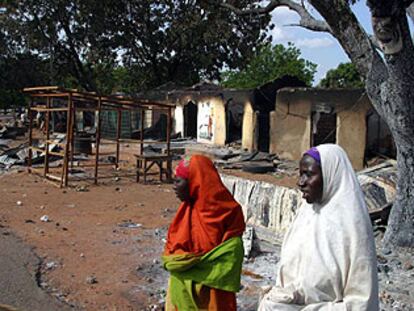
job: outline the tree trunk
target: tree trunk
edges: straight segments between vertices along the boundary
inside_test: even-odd
[[[413,3],[407,8],[407,12],[411,19],[414,24],[414,3]]]
[[[392,246],[414,247],[414,50],[405,13],[400,11],[400,16],[395,16],[394,22],[399,23],[403,44],[402,50],[395,54],[380,56],[372,47],[367,47],[360,30],[356,22],[351,28],[347,20],[352,21],[348,16],[350,12],[347,6],[340,6],[341,0],[336,0],[338,5],[333,6],[328,0],[311,0],[313,4],[332,28],[334,36],[339,40],[342,46],[359,70],[360,74],[366,78],[366,89],[373,105],[389,127],[397,148],[397,195],[390,215],[388,228],[384,240],[385,244]],[[383,13],[378,16],[386,16],[383,11],[389,6],[394,8],[398,5],[398,1],[391,2],[372,2],[379,7],[371,7],[371,11],[374,17],[379,12]],[[357,36],[362,39],[359,47],[364,53],[354,47]],[[342,16],[336,15],[340,12]],[[360,56],[365,53],[365,57]]]
[[[414,50],[404,11],[398,20],[401,28],[401,33],[403,40],[403,49],[398,53],[384,56],[387,67],[378,59],[374,61],[367,79],[367,92],[378,112],[388,125],[395,142],[397,150],[397,196],[390,214],[388,227],[384,240],[386,245],[393,246],[414,247]]]
[[[384,241],[387,244],[408,247],[414,247],[414,78],[413,74],[414,62],[414,57],[405,51],[398,61],[391,59],[388,60],[389,65],[389,76],[387,81],[381,84],[379,95],[375,94],[373,103],[381,109],[377,109],[388,125],[394,139],[397,149],[397,194],[395,202],[390,215],[388,227]]]
[[[391,211],[388,226],[384,240],[386,245],[394,245],[406,247],[414,247],[414,164],[414,132],[411,128],[412,145],[404,147],[398,139],[394,139],[397,145],[398,172],[397,195],[396,200]]]

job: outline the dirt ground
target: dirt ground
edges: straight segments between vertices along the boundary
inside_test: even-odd
[[[51,295],[68,304],[75,310],[161,310],[166,284],[167,274],[162,268],[160,262],[167,228],[179,204],[172,190],[172,184],[153,182],[146,185],[136,183],[134,177],[121,177],[104,179],[96,186],[89,182],[72,183],[72,187],[60,189],[51,184],[41,177],[27,173],[23,167],[20,171],[0,175],[0,191],[2,198],[0,202],[0,228],[10,231],[28,245],[33,247],[35,253],[40,259],[40,273],[38,281],[43,289]],[[101,176],[109,173],[122,176],[124,172],[133,173],[134,154],[138,148],[133,144],[124,144],[121,148],[121,170],[110,172],[106,169],[99,170]],[[259,175],[233,170],[224,170],[226,174],[290,186],[295,184],[297,178],[280,175]],[[113,154],[116,146],[102,144],[102,154]],[[14,147],[27,139],[23,137],[13,142]],[[60,171],[61,167],[52,170]]]
[[[27,244],[34,247],[34,251],[41,259],[41,286],[48,292],[77,309],[92,310],[134,310],[159,309],[162,300],[165,276],[160,265],[160,257],[164,243],[165,232],[179,204],[172,190],[172,184],[137,184],[130,178],[112,179],[96,186],[90,184],[82,189],[72,187],[60,189],[50,184],[40,177],[22,171],[0,176],[0,187],[3,198],[0,203],[0,226],[5,227],[21,238]],[[47,215],[49,222],[41,221],[41,217]],[[135,224],[137,228],[126,227]]]
[[[60,189],[48,184],[41,178],[23,172],[0,176],[0,187],[3,198],[0,203],[0,225],[12,231],[26,243],[35,247],[35,251],[43,260],[42,286],[55,295],[79,308],[87,310],[141,310],[156,302],[158,297],[148,297],[146,292],[136,289],[145,277],[136,272],[138,268],[158,263],[163,244],[162,238],[157,236],[169,223],[179,203],[171,190],[171,185],[144,185],[125,180],[113,181],[101,186],[90,186],[88,192],[77,192],[74,188]],[[118,226],[127,223],[138,224],[139,228],[125,228]],[[44,222],[39,219],[46,214],[50,222]]]

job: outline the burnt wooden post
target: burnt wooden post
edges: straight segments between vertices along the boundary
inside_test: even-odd
[[[69,149],[71,149],[72,143],[73,137],[72,139],[73,126],[72,122],[73,116],[73,110],[72,93],[69,93],[68,98],[67,122],[66,144],[65,148],[64,159],[64,167],[62,172],[63,176],[62,180],[65,187],[66,186],[68,185],[68,167],[69,157],[71,153],[74,151]]]
[[[50,117],[51,97],[48,96],[47,98],[46,105],[46,109],[45,114],[46,112],[45,121],[45,129],[46,133],[45,150],[44,169],[44,176],[48,176],[47,175],[49,172],[49,142],[50,136],[49,129]]]
[[[95,154],[95,184],[99,183],[98,182],[98,176],[99,156],[100,139],[101,133],[101,96],[99,96],[98,99],[98,111],[97,109],[98,114],[98,118],[96,134],[95,149],[96,147]]]
[[[172,176],[172,165],[170,157],[170,143],[171,139],[172,121],[171,123],[172,114],[171,107],[168,108],[167,125],[167,157],[168,155],[167,164],[167,177],[168,181],[170,181]]]
[[[144,122],[145,112],[143,106],[141,109],[141,123],[140,140],[140,154],[142,155],[144,152]]]
[[[28,160],[28,172],[31,173],[32,161],[33,152],[32,154],[33,137],[33,118],[32,111],[33,101],[33,97],[31,96],[28,109],[29,119],[29,138],[28,145],[29,143]]]
[[[75,150],[74,145],[75,140],[76,118],[76,105],[72,97],[71,111],[72,117],[71,122],[70,141],[71,139],[70,156],[71,169],[73,169],[74,150]]]
[[[120,167],[119,166],[119,162],[120,146],[121,131],[122,127],[121,128],[122,116],[122,111],[121,109],[117,109],[117,127],[116,146],[116,168]]]

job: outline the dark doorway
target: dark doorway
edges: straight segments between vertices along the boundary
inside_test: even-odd
[[[385,123],[374,109],[370,109],[367,113],[366,118],[367,131],[366,138],[366,142],[365,159],[367,160],[377,156],[383,156],[392,158],[396,158],[396,149],[394,141],[390,131],[386,123]]]
[[[197,120],[198,110],[197,105],[192,102],[189,102],[188,104],[184,106],[184,137],[198,138],[197,137]]]
[[[270,139],[269,135],[270,127],[270,112],[266,112],[264,113],[260,113],[257,115],[258,131],[258,150],[264,152],[269,152],[269,143]]]
[[[326,143],[336,143],[336,137],[337,117],[336,113],[313,112],[311,121],[312,127],[311,146],[315,146]]]
[[[269,152],[270,138],[270,113],[275,110],[276,100],[276,96],[279,89],[286,87],[305,87],[306,83],[297,78],[293,76],[286,75],[280,78],[274,80],[259,87],[254,90],[254,110],[258,113],[257,118],[258,142],[258,150],[264,152]]]
[[[238,103],[230,99],[226,105],[226,143],[241,141],[242,135],[242,130],[243,114],[244,106],[242,103]]]

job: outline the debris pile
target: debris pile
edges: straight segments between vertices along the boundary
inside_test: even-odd
[[[27,165],[29,154],[29,147],[28,143],[23,143],[16,147],[12,148],[5,144],[0,144],[0,168],[8,169],[14,165]],[[55,134],[50,138],[53,142],[49,144],[48,149],[51,152],[56,152],[61,149],[60,145],[65,139],[65,134]],[[32,150],[32,165],[38,164],[43,162],[44,160],[45,153],[40,151]],[[60,157],[49,155],[49,162],[52,162],[62,158]],[[40,149],[45,149],[45,143],[37,144],[34,141],[34,146]]]
[[[19,136],[24,136],[27,131],[27,127],[23,124],[19,124],[13,120],[2,126],[0,124],[0,139],[15,139]]]
[[[279,163],[281,163],[276,155],[274,155],[263,152],[256,151],[252,152],[233,152],[229,149],[229,154],[222,156],[221,159],[215,161],[216,164],[224,169],[240,169],[246,172],[260,174],[264,173],[273,172]]]

